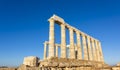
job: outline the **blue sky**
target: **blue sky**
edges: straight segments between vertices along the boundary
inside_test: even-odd
[[[29,55],[38,56],[41,60],[43,57],[43,45],[44,41],[48,41],[49,31],[49,27],[48,18],[55,14],[65,19],[66,22],[73,26],[90,35],[100,40],[102,44],[102,47],[104,55],[105,62],[112,65],[117,63],[120,62],[120,55],[119,57],[120,51],[119,52],[120,46],[120,30],[120,1],[118,0],[83,0],[35,0],[0,0],[0,66],[4,65],[11,66],[17,66],[23,63],[23,58],[26,56],[31,56]],[[60,29],[58,25],[57,24],[55,28],[56,34],[56,42],[60,44]],[[69,42],[68,40],[67,43]]]

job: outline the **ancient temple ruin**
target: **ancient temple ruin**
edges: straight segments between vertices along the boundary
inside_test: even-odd
[[[48,59],[52,57],[58,57],[58,47],[60,47],[61,51],[60,51],[61,53],[60,58],[67,58],[67,55],[69,54],[69,56],[68,58],[71,59],[87,60],[92,61],[103,62],[104,64],[104,60],[102,50],[100,41],[92,37],[85,33],[70,25],[65,22],[64,19],[61,18],[61,17],[54,15],[48,19],[50,25],[49,30],[49,41],[45,41],[44,44],[44,59]],[[56,44],[55,41],[55,30],[54,32],[55,28],[55,24],[58,24],[61,28],[61,42],[60,44]],[[70,44],[68,47],[66,44],[66,29],[68,29],[69,30]],[[75,33],[76,34],[76,38],[77,42],[75,45],[74,41],[74,37],[73,34]],[[68,52],[67,54],[66,49],[69,49],[69,53]],[[49,49],[47,50],[46,48],[48,47]],[[81,39],[82,37],[82,41]],[[82,52],[83,50],[83,54]],[[46,55],[48,54],[48,56]],[[48,50],[48,53],[47,52]],[[85,56],[82,56],[83,55]]]
[[[25,57],[24,60],[23,65],[22,65],[17,69],[20,70],[113,70],[120,69],[120,66],[115,67],[111,67],[107,64],[104,61],[104,59],[101,45],[100,41],[85,33],[72,26],[67,23],[60,17],[56,15],[54,15],[48,19],[49,23],[49,41],[45,41],[44,44],[44,55],[43,60],[39,60],[38,58],[33,56]],[[61,43],[59,43],[59,44],[55,42],[55,24],[58,24],[61,28]],[[66,33],[66,29],[68,29],[69,33],[69,44],[66,43],[66,39],[67,35]],[[74,37],[75,39],[74,34],[76,35],[76,42],[75,44]],[[62,49],[59,51],[58,48]],[[58,52],[59,53],[61,54],[59,56]],[[66,50],[69,49],[69,51]]]

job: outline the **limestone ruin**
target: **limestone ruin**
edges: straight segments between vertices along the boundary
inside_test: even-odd
[[[34,56],[28,56],[30,57],[25,57],[23,63],[24,65],[33,66],[38,66],[38,58]]]
[[[17,68],[17,70],[120,70],[120,64],[116,64],[118,65],[112,67],[107,64],[104,62],[104,58],[102,50],[101,43],[98,39],[96,39],[81,31],[65,22],[62,18],[56,15],[54,15],[48,19],[49,23],[49,41],[45,41],[44,44],[44,56],[43,60],[39,60],[38,58],[33,56],[27,57],[25,57],[22,65]],[[61,28],[61,43],[59,44],[55,43],[55,24],[58,24]],[[68,46],[66,43],[66,29],[70,30],[69,31],[70,43]],[[76,36],[77,43],[74,42],[74,34],[75,32]],[[58,49],[59,48],[61,49],[60,54],[61,54],[59,57],[58,52],[59,52]],[[67,49],[69,49],[69,52],[67,52]],[[66,56],[69,55],[68,57]]]
[[[95,61],[104,63],[104,60],[102,50],[100,41],[90,36],[75,28],[66,23],[63,19],[55,15],[54,15],[48,20],[50,24],[49,35],[49,42],[45,41],[44,46],[44,59],[48,59],[52,57],[58,57],[58,47],[62,48],[61,49],[61,54],[60,58],[67,58],[66,56],[68,53],[66,51],[67,46],[66,43],[66,29],[70,30],[69,31],[70,41],[69,51],[70,49],[69,54],[71,56],[67,57],[70,59],[89,60],[87,61]],[[61,27],[61,43],[59,44],[55,44],[54,28],[55,23],[60,25]],[[76,47],[74,41],[73,33],[76,33],[77,41]],[[83,49],[84,53],[83,54],[82,51],[81,47],[83,47]],[[49,50],[46,50],[46,48],[48,45]],[[48,56],[46,56],[47,53],[45,52],[48,51]],[[84,55],[83,59],[82,58],[82,53],[83,55]],[[77,50],[74,49],[77,48]],[[77,54],[74,53],[77,52]],[[77,56],[77,58],[74,57]],[[81,40],[82,37],[82,42]],[[55,50],[56,48],[56,52]]]

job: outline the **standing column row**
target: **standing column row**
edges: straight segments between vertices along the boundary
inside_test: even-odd
[[[97,41],[93,39],[88,36],[85,35],[85,34],[78,32],[80,31],[75,31],[77,36],[77,47],[78,53],[77,57],[78,59],[82,59],[82,54],[81,43],[80,36],[82,36],[83,51],[84,55],[84,60],[89,60],[100,61],[104,61],[103,58],[103,56],[100,42]],[[55,45],[54,41],[55,43],[54,30],[54,26],[55,22],[54,19],[50,18],[49,20],[50,24],[49,39],[49,51],[48,49],[49,54],[49,58],[54,57],[55,57],[55,51],[54,53],[55,49],[54,51],[55,47]],[[61,58],[65,58],[67,57],[66,48],[66,27],[64,23],[62,23],[61,25],[60,23],[61,29]],[[69,29],[70,41],[70,53],[69,51],[70,55],[70,58],[75,59],[75,53],[74,38],[74,29],[70,27],[67,29]],[[44,52],[44,58],[46,58],[46,52]],[[57,52],[56,54],[56,56],[58,56]],[[45,46],[44,48],[46,48]],[[56,50],[57,51],[57,47]],[[45,49],[44,51],[46,51]]]
[[[82,36],[82,40],[83,46],[84,60],[88,60],[95,61],[104,62],[103,55],[100,42],[98,42],[98,41],[93,39],[88,36],[85,36],[83,33]],[[80,36],[79,32],[76,32],[77,36],[77,46],[79,46],[78,49],[78,59],[81,59],[82,55],[81,57],[81,50],[79,49],[80,47]],[[80,54],[79,55],[79,53],[80,53]]]

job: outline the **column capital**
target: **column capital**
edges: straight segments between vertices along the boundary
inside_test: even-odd
[[[65,23],[64,19],[63,19],[60,17],[54,14],[53,15],[53,16],[48,19],[48,21],[52,19],[53,20],[57,22],[60,22],[60,24],[63,23]]]
[[[95,41],[92,37],[91,40],[93,43]]]
[[[92,38],[90,36],[90,40],[92,43]]]
[[[85,34],[81,33],[82,36],[87,36]]]
[[[80,33],[77,29],[76,32],[75,30],[76,34],[80,34]]]
[[[98,42],[96,39],[95,42]]]
[[[52,18],[49,18],[48,20],[49,22],[54,21],[56,21]]]
[[[60,26],[67,26],[64,24],[60,24]]]
[[[86,36],[86,37],[90,39],[90,36]]]
[[[70,30],[75,30],[71,27],[67,28]]]

